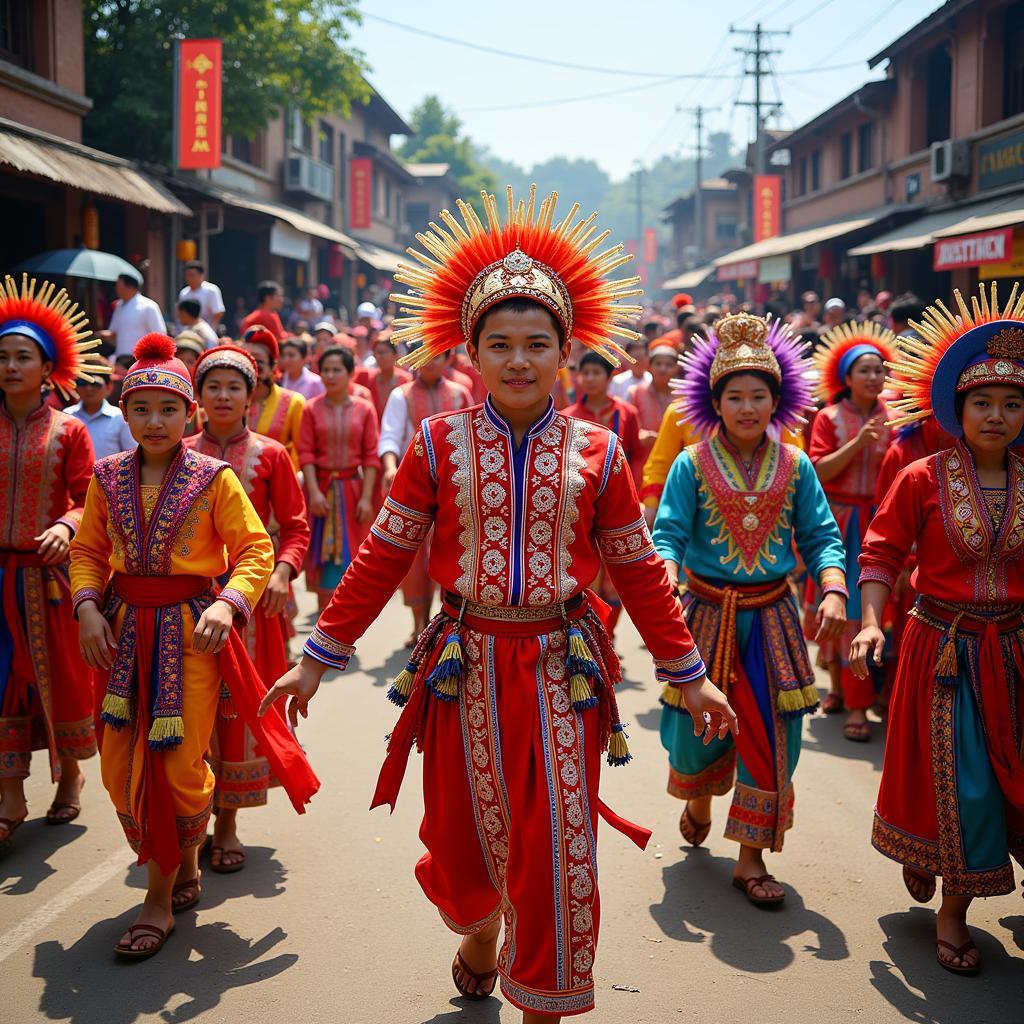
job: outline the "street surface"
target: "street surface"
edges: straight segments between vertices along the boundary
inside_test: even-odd
[[[300,735],[323,784],[307,815],[298,818],[281,792],[272,790],[269,807],[239,815],[249,860],[243,873],[221,876],[206,871],[201,905],[177,918],[177,932],[155,960],[118,963],[111,950],[142,897],[143,873],[133,862],[99,779],[98,758],[87,762],[84,813],[71,826],[46,827],[40,819],[53,794],[37,753],[28,790],[32,820],[18,832],[13,852],[0,862],[0,1020],[14,1024],[50,1020],[82,1024],[296,1022],[310,1024],[513,1024],[519,1012],[498,999],[473,1004],[456,997],[449,970],[457,942],[419,892],[411,871],[419,854],[419,758],[414,754],[396,813],[366,811],[396,709],[384,699],[385,687],[405,663],[406,651],[391,648],[408,633],[407,611],[395,599],[370,631],[345,676],[328,676]],[[912,1021],[922,1024],[1017,1024],[1024,1021],[1024,907],[1019,894],[976,903],[970,924],[986,965],[980,978],[954,978],[935,963],[932,909],[914,905],[902,885],[899,868],[870,849],[869,831],[883,745],[854,745],[841,737],[841,718],[809,720],[797,784],[796,828],[769,867],[789,889],[783,910],[758,910],[730,885],[735,845],[720,837],[726,801],[716,800],[717,821],[706,848],[686,850],[676,827],[681,804],[666,795],[653,670],[632,624],[623,617],[619,640],[626,678],[619,699],[635,762],[623,769],[605,769],[602,794],[613,809],[655,830],[646,854],[601,825],[602,934],[596,968],[598,1009],[586,1019],[594,1024],[701,1021],[711,1024],[816,1024]]]

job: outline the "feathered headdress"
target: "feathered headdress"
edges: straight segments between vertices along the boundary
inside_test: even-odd
[[[846,376],[858,358],[870,354],[877,355],[885,364],[894,358],[896,350],[896,336],[892,331],[872,321],[858,324],[842,324],[823,334],[812,359],[820,375],[814,393],[823,402],[832,402],[846,387]]]
[[[679,358],[685,377],[668,382],[669,386],[680,399],[684,422],[691,424],[703,435],[710,435],[719,425],[720,421],[712,402],[712,393],[715,383],[726,375],[747,370],[757,370],[767,373],[780,383],[779,402],[771,422],[783,428],[793,428],[803,423],[803,414],[811,404],[811,385],[807,377],[808,361],[806,357],[807,344],[794,335],[790,327],[778,319],[772,320],[742,313],[722,318],[709,330],[707,339],[694,335],[691,348]]]
[[[112,372],[110,367],[90,357],[89,353],[102,343],[92,336],[85,313],[71,300],[66,291],[47,281],[42,282],[37,289],[37,282],[24,273],[20,288],[10,275],[0,282],[0,337],[15,334],[25,335],[38,344],[53,367],[49,380],[65,399],[70,397],[78,378],[96,383],[100,376]]]
[[[924,310],[922,323],[911,322],[921,338],[904,337],[898,338],[898,356],[888,363],[892,373],[887,383],[902,394],[890,404],[900,415],[894,425],[934,415],[940,426],[955,438],[963,435],[956,411],[956,397],[967,390],[987,384],[1024,387],[1024,298],[1016,282],[1005,307],[999,307],[996,284],[993,280],[988,291],[983,285],[968,307],[959,290],[953,291],[958,314],[954,314],[940,301]],[[1021,444],[1024,435],[1023,431],[1013,444]]]
[[[445,226],[430,222],[430,231],[415,236],[427,253],[407,249],[421,266],[400,265],[395,280],[409,286],[409,293],[391,295],[405,315],[394,320],[393,344],[422,340],[423,346],[400,361],[415,368],[471,338],[476,324],[489,308],[506,298],[525,297],[542,304],[558,320],[567,339],[576,338],[614,364],[629,358],[614,338],[633,340],[640,336],[625,324],[641,312],[640,306],[619,304],[621,299],[642,294],[639,277],[611,280],[607,276],[632,258],[619,244],[597,252],[611,232],[596,233],[596,214],[578,218],[580,206],[575,203],[562,221],[554,223],[556,192],[536,206],[536,186],[531,186],[528,201],[515,201],[511,186],[507,190],[507,209],[503,224],[493,195],[482,193],[487,224],[461,199],[456,203],[463,223],[446,210],[439,215]]]

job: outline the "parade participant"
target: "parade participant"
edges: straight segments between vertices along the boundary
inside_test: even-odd
[[[398,386],[412,381],[413,377],[408,371],[397,365],[398,354],[388,337],[378,337],[374,345],[373,352],[377,364],[375,368],[357,367],[353,377],[353,381],[366,387],[369,391],[378,416],[378,422],[382,419],[387,402],[391,394]]]
[[[618,246],[600,251],[607,233],[594,236],[593,218],[553,220],[555,198],[516,204],[509,189],[509,218],[501,225],[494,197],[485,196],[486,227],[467,204],[459,202],[464,224],[442,212],[446,228],[417,236],[432,256],[395,276],[414,291],[395,300],[416,312],[398,320],[397,341],[424,339],[411,361],[423,365],[463,340],[488,386],[487,401],[471,409],[432,417],[421,424],[370,535],[308,641],[302,663],[277,684],[265,702],[293,693],[290,715],[304,714],[327,667],[343,668],[359,638],[380,612],[433,523],[438,535],[431,554],[431,573],[445,592],[443,612],[433,621],[389,695],[405,708],[394,731],[373,804],[394,804],[413,740],[424,752],[424,820],[419,834],[429,850],[416,867],[417,879],[450,928],[464,936],[451,973],[460,992],[475,1000],[489,996],[500,973],[502,991],[530,1024],[590,1010],[599,919],[595,843],[598,814],[642,843],[648,834],[613,814],[597,797],[601,750],[607,746],[613,763],[629,759],[612,692],[619,668],[587,588],[604,558],[655,659],[659,677],[680,687],[702,731],[724,735],[734,719],[730,708],[708,680],[644,524],[619,440],[606,428],[556,414],[549,393],[573,335],[611,360],[622,352],[611,339],[629,335],[621,320],[634,312],[617,301],[635,293],[634,281],[607,281],[604,276],[625,261]],[[507,932],[500,957],[495,949],[502,915]]]
[[[650,383],[652,377],[648,367],[648,343],[643,339],[628,342],[625,348],[628,357],[632,360],[631,365],[621,372],[615,373],[609,384],[608,390],[611,395],[623,400],[628,400],[629,393],[636,385],[644,383]]]
[[[474,403],[482,402],[486,396],[486,388],[479,373],[474,368],[462,346],[448,353],[448,360],[444,372],[447,379],[463,386],[471,395]]]
[[[299,458],[308,497],[312,535],[306,567],[307,585],[317,591],[320,611],[324,609],[367,534],[374,516],[373,498],[380,465],[378,452],[379,432],[376,411],[370,401],[350,394],[351,375],[355,364],[352,351],[343,345],[327,349],[320,360],[321,375],[327,392],[305,406],[300,432]]]
[[[656,343],[649,353],[649,369],[652,380],[634,385],[628,393],[627,400],[637,411],[639,426],[639,437],[641,446],[645,451],[641,464],[645,464],[647,457],[657,438],[661,424],[674,396],[668,384],[675,377],[678,368],[677,353],[673,346]],[[642,476],[637,485],[642,483]]]
[[[289,668],[286,609],[292,580],[301,572],[309,543],[309,529],[304,498],[287,451],[279,443],[246,429],[246,411],[258,378],[258,369],[251,355],[240,348],[228,344],[206,352],[196,367],[195,383],[206,418],[205,431],[185,442],[191,450],[228,464],[234,471],[274,544],[276,565],[242,635],[248,652],[264,685],[269,686]],[[215,776],[214,805],[215,821],[210,856],[210,868],[217,873],[229,873],[243,869],[246,855],[237,833],[237,810],[266,804],[268,788],[274,783],[268,760],[257,749],[255,738],[243,719],[226,706],[217,716],[211,746],[210,762]]]
[[[51,408],[43,398],[51,387],[67,397],[78,379],[99,382],[110,366],[90,362],[86,353],[96,347],[84,315],[64,292],[46,281],[38,288],[24,276],[20,286],[9,276],[0,285],[0,517],[0,586],[3,614],[0,618],[0,849],[4,848],[28,815],[23,781],[28,777],[32,750],[47,750],[50,775],[58,787],[45,821],[58,826],[78,817],[85,777],[77,763],[95,754],[92,693],[87,669],[74,649],[75,626],[66,571],[69,544],[79,524],[94,458],[88,431],[80,420]]]
[[[756,905],[782,903],[786,891],[765,868],[764,851],[779,852],[793,820],[793,775],[801,751],[802,717],[817,708],[818,697],[789,576],[795,568],[794,547],[825,594],[817,611],[819,642],[839,636],[845,619],[846,592],[842,538],[809,460],[800,449],[769,438],[768,425],[796,429],[810,398],[802,343],[781,323],[739,313],[719,320],[712,339],[699,341],[684,358],[685,378],[678,383],[684,417],[708,439],[686,449],[676,460],[668,476],[653,530],[654,545],[681,591],[684,614],[713,679],[718,679],[740,719],[739,733],[704,746],[692,739],[692,724],[674,689],[664,691],[661,738],[670,759],[668,793],[686,801],[679,828],[688,843],[699,847],[710,832],[712,796],[734,793],[724,835],[741,844],[733,883]]]
[[[845,324],[823,334],[813,357],[819,373],[817,396],[824,404],[813,421],[808,452],[843,536],[847,558],[847,579],[856,579],[858,554],[875,508],[875,483],[892,435],[887,421],[893,417],[881,396],[885,379],[885,361],[893,358],[895,335],[871,321],[863,324]],[[822,708],[827,714],[847,709],[844,736],[854,742],[870,741],[871,732],[865,711],[875,703],[875,687],[871,680],[859,680],[850,670],[846,657],[851,641],[860,628],[860,593],[855,589],[849,598],[847,627],[842,639],[822,645],[819,656],[829,671],[831,687]],[[808,637],[817,630],[810,616],[821,598],[811,578],[808,582]]]
[[[274,335],[263,327],[255,326],[246,331],[243,338],[243,346],[253,357],[259,369],[259,376],[248,414],[248,428],[279,442],[288,450],[295,469],[299,468],[298,455],[298,439],[305,399],[299,394],[280,387],[276,382],[276,368],[279,355],[279,344]]]
[[[460,385],[448,380],[443,375],[448,353],[442,353],[417,365],[413,381],[396,387],[388,398],[381,421],[378,451],[381,459],[381,491],[386,496],[396,475],[400,459],[404,457],[422,421],[430,416],[467,409],[473,404],[471,394]],[[430,619],[435,587],[429,573],[430,541],[428,537],[421,545],[401,585],[404,602],[411,609],[414,630],[406,642],[406,647],[413,647]]]
[[[324,393],[324,385],[318,374],[312,372],[306,364],[308,356],[308,345],[303,338],[289,337],[281,342],[279,348],[279,363],[281,371],[281,388],[300,394],[307,402]]]
[[[212,803],[215,777],[204,759],[220,704],[243,717],[299,812],[319,785],[282,716],[258,719],[255,712],[265,691],[234,624],[247,622],[274,568],[273,545],[238,479],[225,464],[182,446],[184,424],[194,410],[192,381],[166,334],[141,338],[122,390],[122,408],[140,448],[101,460],[95,467],[80,525],[71,548],[71,580],[83,658],[106,679],[100,717],[105,725],[100,743],[102,776],[128,841],[148,873],[147,895],[136,919],[114,948],[119,955],[139,958],[157,953],[174,928],[172,915],[197,904],[202,890],[197,861]],[[215,593],[212,582],[231,568],[226,585]]]
[[[902,415],[934,417],[957,440],[952,448],[911,464],[899,473],[871,524],[860,555],[863,627],[851,646],[850,665],[861,679],[868,676],[868,658],[879,666],[884,643],[881,621],[883,607],[913,545],[929,556],[918,560],[911,582],[919,596],[905,632],[889,712],[887,743],[871,839],[877,850],[902,864],[904,883],[915,901],[929,902],[941,875],[943,894],[936,924],[938,962],[955,973],[976,974],[982,963],[965,921],[972,899],[1009,893],[1015,888],[1011,856],[1024,865],[1024,767],[1021,750],[1024,716],[1020,696],[1024,682],[1024,461],[1010,446],[1024,442],[1024,304],[1016,284],[1005,307],[1000,308],[995,281],[967,306],[957,290],[954,315],[940,301],[915,326],[922,338],[901,337],[892,385],[904,393],[893,405]]]

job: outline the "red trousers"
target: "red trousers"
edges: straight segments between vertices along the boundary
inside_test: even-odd
[[[417,739],[423,750],[424,817],[419,834],[428,851],[416,866],[416,878],[449,927],[462,934],[474,933],[503,915],[506,929],[498,963],[503,995],[517,1007],[534,1012],[565,1015],[586,1012],[594,1005],[593,967],[599,926],[596,856],[601,708],[577,713],[570,702],[564,627],[553,628],[550,619],[539,629],[532,624],[490,622],[485,627],[467,617],[461,630],[465,669],[458,699],[449,702],[425,696]],[[595,614],[583,620],[591,648],[600,647],[602,660],[615,657]]]

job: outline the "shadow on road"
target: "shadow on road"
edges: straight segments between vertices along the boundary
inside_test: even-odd
[[[983,974],[975,978],[957,977],[943,970],[935,960],[935,913],[923,908],[913,908],[908,911],[886,915],[878,921],[885,936],[883,947],[891,962],[872,960],[869,965],[871,985],[907,1020],[922,1024],[963,1024],[968,1020],[1000,1022],[1020,1021],[1022,1017],[1021,988],[1024,977],[1024,963],[1009,955],[998,939],[977,927],[970,928],[984,961]],[[1012,922],[1018,944],[1024,939],[1024,918],[1008,918],[999,923]]]
[[[56,870],[47,862],[57,851],[84,835],[87,830],[84,826],[74,823],[57,826],[47,826],[42,818],[27,822],[13,839],[10,852],[0,860],[0,895],[22,895],[31,893]]]
[[[206,854],[200,860],[202,885],[201,906],[205,909],[218,907],[228,900],[243,897],[262,899],[272,898],[284,893],[287,872],[282,863],[273,856],[274,850],[264,847],[246,845],[246,866],[243,871],[230,874],[218,874],[210,870]],[[126,873],[125,886],[145,891],[147,882],[145,868],[134,865]]]
[[[450,1000],[450,1005],[456,1008],[451,1011],[438,1014],[424,1021],[423,1024],[499,1024],[502,1002],[496,998],[491,998],[481,1001],[476,1001],[458,997]]]
[[[281,954],[266,960],[260,959],[287,938],[287,933],[277,927],[260,939],[250,941],[233,933],[225,922],[195,925],[195,916],[187,913],[177,919],[175,933],[155,959],[146,961],[118,961],[111,949],[133,918],[134,908],[117,918],[100,921],[67,950],[56,940],[36,945],[33,976],[45,982],[38,1010],[49,1019],[80,1024],[129,1024],[154,1014],[167,1024],[196,1019],[218,1006],[225,991],[273,978],[298,962],[296,953]]]
[[[870,762],[875,771],[881,772],[884,749],[884,726],[875,719],[871,719],[871,740],[866,743],[858,743],[847,740],[843,734],[843,724],[845,720],[845,713],[827,716],[819,712],[808,717],[803,739],[803,751],[816,750],[834,757]]]
[[[817,944],[805,942],[799,949],[819,960],[835,961],[848,959],[849,952],[844,934],[831,920],[806,907],[801,896],[789,882],[785,882],[787,893],[785,906],[769,909],[754,907],[731,883],[735,868],[735,860],[713,855],[705,849],[691,849],[682,860],[663,869],[664,896],[661,903],[650,905],[651,916],[666,936],[680,942],[702,943],[710,941],[712,954],[719,960],[745,972],[760,974],[782,971],[796,959],[797,953],[788,941],[809,932],[817,936]]]

